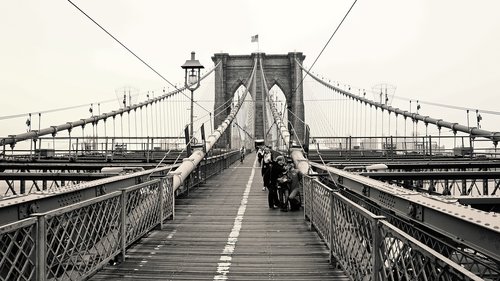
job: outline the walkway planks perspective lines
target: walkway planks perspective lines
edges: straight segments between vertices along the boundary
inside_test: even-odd
[[[282,212],[278,209],[272,210],[267,207],[267,191],[262,191],[262,179],[259,166],[255,168],[253,181],[249,181],[256,155],[250,154],[243,163],[236,162],[228,169],[190,193],[189,197],[176,199],[176,219],[165,224],[162,230],[155,230],[128,249],[125,262],[114,266],[107,266],[91,278],[91,280],[279,280],[349,280],[342,271],[334,268],[328,261],[328,250],[315,232],[309,231],[303,217],[303,212]],[[247,184],[251,182],[247,201],[242,201]],[[239,208],[243,218],[237,219]],[[234,245],[234,251],[228,249],[228,245]],[[237,221],[241,221],[241,226],[237,226]],[[245,205],[244,213],[240,207]]]

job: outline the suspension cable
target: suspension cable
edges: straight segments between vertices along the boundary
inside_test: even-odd
[[[480,109],[476,109],[465,107],[458,106],[433,102],[427,101],[423,101],[419,99],[418,102],[422,104],[432,105],[435,106],[447,108],[451,109],[464,110],[476,111],[476,110],[482,113],[496,115],[500,115],[499,111],[486,110]],[[411,99],[403,97],[395,96],[394,94],[393,98],[403,100],[410,101],[414,101],[414,99]]]
[[[459,131],[476,137],[483,137],[496,142],[500,141],[500,132],[495,132],[468,126],[457,123],[450,122],[439,119],[432,118],[428,116],[424,116],[420,114],[410,112],[381,103],[359,96],[355,95],[348,91],[340,89],[340,88],[332,85],[322,80],[313,74],[309,73],[310,76],[318,82],[338,93],[350,98],[360,101],[368,105],[375,106],[375,109],[388,110],[386,111],[401,115],[404,117],[410,117],[415,122],[421,121],[425,124],[431,124],[435,125],[439,128],[443,127],[451,129],[455,133]],[[308,71],[300,63],[296,60],[299,65],[304,71]]]
[[[342,24],[348,15],[351,11],[355,4],[356,4],[357,0],[355,0],[347,12],[344,16],[340,23],[339,23],[334,31],[322,49],[316,58],[311,66],[310,65],[309,71],[306,72],[306,75],[302,78],[300,82],[297,86],[292,92],[295,92],[302,84],[304,80],[307,76],[308,74],[316,63],[334,36],[339,29]]]
[[[259,57],[260,63],[260,69],[261,71],[262,79],[264,86],[264,91],[270,107],[274,119],[277,125],[280,129],[278,131],[284,142],[287,149],[289,148],[289,144],[288,143],[290,135],[288,131],[284,125],[274,105],[270,100],[269,102],[269,95],[266,77],[265,76],[261,61]]]
[[[84,104],[80,104],[80,105],[64,107],[35,112],[17,114],[13,115],[4,116],[0,116],[0,120],[14,119],[15,118],[23,117],[30,114],[36,115],[37,114],[41,114],[50,113],[68,110],[90,106],[88,105],[90,104],[86,103]],[[116,99],[111,99],[107,100],[98,102],[101,104],[108,103],[116,101]]]
[[[178,88],[173,84],[157,71],[146,62],[137,55],[119,40],[114,36],[98,23],[91,17],[75,4],[70,0],[66,0],[90,20],[113,39],[123,47],[130,53],[145,65],[162,79],[175,88]]]
[[[161,74],[156,70],[149,64],[141,58],[129,48],[114,36],[85,12],[70,0],[66,0],[86,17],[95,24],[102,30],[118,43],[141,62],[156,74],[163,80],[172,86],[176,89],[179,90],[179,88],[168,80]],[[199,106],[203,109],[208,112],[209,111],[193,100],[193,102]],[[191,98],[183,93],[181,89],[181,91],[178,91],[185,96],[190,100],[191,100]]]

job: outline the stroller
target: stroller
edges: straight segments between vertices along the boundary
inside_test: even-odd
[[[283,211],[289,211],[287,210],[295,211],[300,209],[301,205],[301,198],[299,190],[297,186],[298,182],[294,183],[294,180],[298,181],[297,171],[293,169],[287,169],[277,180],[278,184],[277,191],[281,209]]]

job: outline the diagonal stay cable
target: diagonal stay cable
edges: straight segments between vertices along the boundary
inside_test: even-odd
[[[166,82],[172,86],[176,89],[179,89],[161,74],[145,61],[142,59],[124,44],[114,36],[85,12],[70,0],[66,0],[96,25],[113,39],[123,47],[130,53],[145,65],[156,74]],[[195,101],[192,101],[201,108],[208,112],[210,112],[208,110]],[[182,94],[190,100],[192,99],[181,91],[179,92]]]
[[[102,26],[86,13],[70,0],[66,0],[72,5],[90,20],[106,33],[118,43],[128,51],[140,61],[165,81],[169,84],[175,88],[177,88],[174,84],[169,81],[162,75],[137,55],[119,40],[109,32]]]
[[[322,54],[332,39],[333,37],[339,29],[342,24],[351,11],[355,4],[356,4],[357,0],[355,0],[347,12],[330,37],[324,46],[321,51],[316,58],[313,63],[310,67],[308,72],[306,72],[306,73],[297,86],[292,92],[295,92],[302,84],[304,80],[307,76],[308,74],[311,70]]]

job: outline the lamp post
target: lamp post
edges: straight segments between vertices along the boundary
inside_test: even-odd
[[[186,61],[181,67],[185,70],[185,87],[191,91],[190,108],[190,138],[194,137],[193,136],[193,94],[196,89],[200,86],[200,72],[204,67],[199,61],[195,59],[195,52],[191,52],[191,59]]]

